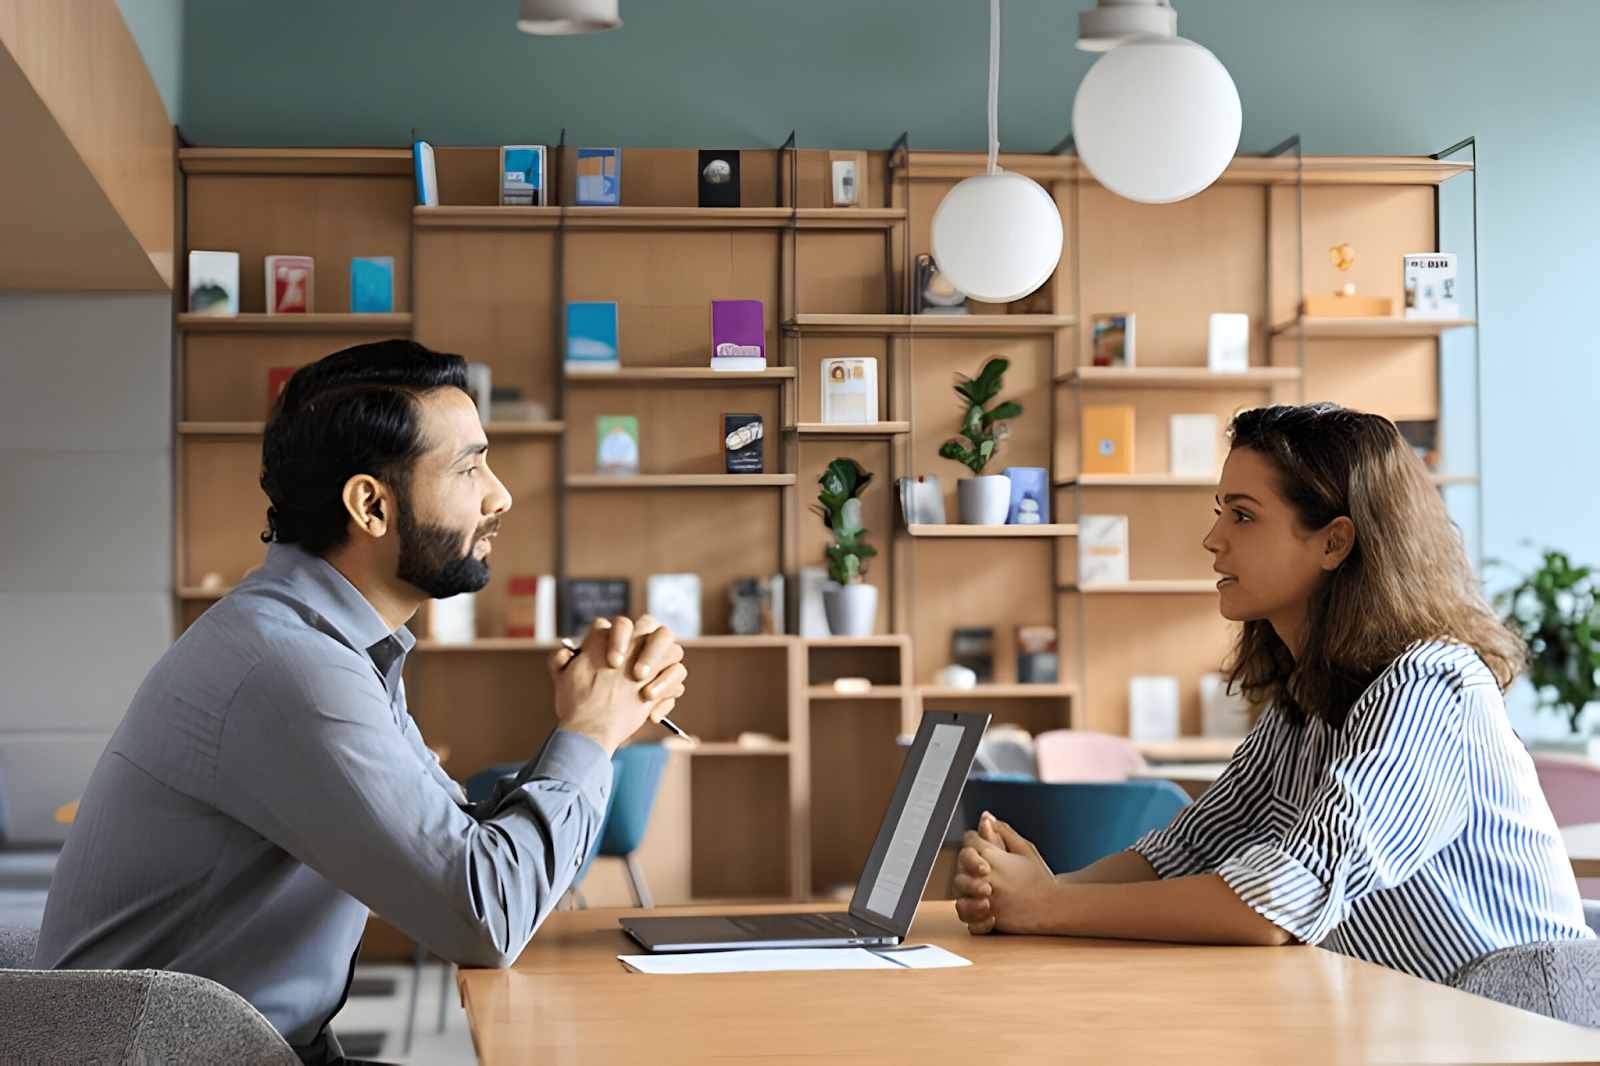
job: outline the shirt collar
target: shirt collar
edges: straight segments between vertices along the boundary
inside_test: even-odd
[[[394,663],[414,647],[416,639],[404,625],[393,633],[369,601],[331,564],[295,545],[275,542],[269,545],[266,561],[258,571],[246,580],[250,583],[274,587],[315,613],[327,629],[349,646],[367,654],[386,680]]]

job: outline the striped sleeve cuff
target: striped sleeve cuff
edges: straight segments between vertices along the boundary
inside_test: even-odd
[[[1168,829],[1150,831],[1129,849],[1145,857],[1160,879],[1197,875],[1210,872],[1203,858]]]
[[[1249,847],[1217,868],[1217,872],[1240,899],[1264,917],[1306,944],[1317,944],[1327,937],[1344,917],[1343,894],[1326,884],[1300,862],[1282,850],[1265,844]]]

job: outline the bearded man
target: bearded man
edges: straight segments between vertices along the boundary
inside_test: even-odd
[[[147,676],[91,777],[55,873],[34,964],[40,968],[173,969],[217,980],[254,1004],[308,1063],[344,1061],[327,1024],[343,1003],[370,907],[429,950],[462,965],[505,966],[516,958],[594,846],[611,784],[611,753],[648,719],[665,717],[683,690],[682,650],[668,631],[645,618],[600,620],[588,633],[580,657],[564,650],[552,658],[557,726],[538,755],[476,807],[441,769],[406,710],[401,667],[415,640],[403,625],[425,600],[475,591],[487,584],[492,541],[512,500],[487,463],[487,439],[467,391],[465,361],[406,341],[350,347],[296,372],[276,402],[264,436],[261,485],[269,499],[266,561],[190,626]]]

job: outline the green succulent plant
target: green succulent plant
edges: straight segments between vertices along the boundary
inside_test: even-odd
[[[987,405],[997,397],[1003,387],[1003,374],[1009,367],[1009,360],[1001,357],[991,357],[984,365],[976,378],[962,378],[954,387],[957,394],[967,405],[959,433],[966,441],[951,439],[942,444],[938,454],[966,465],[977,476],[981,475],[984,467],[993,455],[998,442],[1007,435],[1004,420],[1019,416],[1023,411],[1019,403],[1008,401],[986,411]]]
[[[1571,729],[1577,732],[1583,709],[1600,698],[1600,686],[1596,680],[1600,665],[1600,593],[1590,567],[1573,565],[1564,553],[1546,549],[1541,567],[1523,576],[1518,586],[1497,595],[1494,601],[1507,626],[1520,633],[1529,646],[1528,676],[1537,691],[1540,707],[1559,709],[1566,714]]]
[[[862,541],[867,531],[862,524],[860,495],[873,476],[864,471],[851,459],[838,458],[830,462],[820,478],[819,504],[816,509],[833,536],[836,543],[826,548],[830,578],[844,586],[860,581],[867,568],[865,560],[876,555],[876,550]]]

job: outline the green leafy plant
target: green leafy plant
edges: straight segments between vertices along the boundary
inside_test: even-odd
[[[993,455],[998,442],[1009,434],[1003,420],[1019,416],[1023,412],[1019,403],[1008,401],[986,411],[987,405],[997,397],[1003,386],[1003,374],[1009,367],[1009,359],[995,356],[986,362],[976,378],[962,378],[955,386],[956,393],[967,405],[959,433],[968,443],[953,438],[941,444],[938,455],[963,463],[977,476],[981,475],[984,467]]]
[[[1572,730],[1577,731],[1584,707],[1600,698],[1600,686],[1595,679],[1600,668],[1600,640],[1596,640],[1600,622],[1600,593],[1590,567],[1574,566],[1562,552],[1545,550],[1541,567],[1524,576],[1518,586],[1497,595],[1495,602],[1508,626],[1520,633],[1531,649],[1527,673],[1538,694],[1539,706],[1564,710]]]
[[[862,470],[854,461],[846,458],[838,458],[829,463],[819,481],[819,505],[816,509],[833,536],[835,543],[826,549],[830,577],[842,585],[860,582],[867,567],[865,560],[876,555],[876,550],[862,541],[867,531],[862,524],[860,495],[872,478],[871,474]]]

